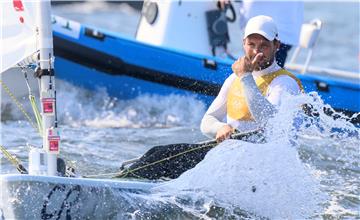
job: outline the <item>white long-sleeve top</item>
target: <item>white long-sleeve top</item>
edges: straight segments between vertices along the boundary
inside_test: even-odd
[[[260,71],[255,71],[252,73],[247,73],[239,79],[243,82],[243,83],[246,100],[254,121],[243,121],[235,120],[227,116],[227,100],[228,92],[233,82],[238,76],[233,73],[226,79],[218,95],[210,106],[202,119],[200,128],[203,134],[210,137],[215,137],[218,130],[223,126],[227,124],[231,125],[234,128],[241,132],[249,131],[258,128],[266,122],[270,115],[274,113],[276,106],[281,105],[281,98],[285,92],[295,95],[300,93],[301,91],[296,81],[292,78],[286,75],[282,75],[275,78],[270,84],[265,96],[262,95],[256,84],[255,80],[261,76],[278,71],[281,68],[274,61],[273,64],[267,68]]]

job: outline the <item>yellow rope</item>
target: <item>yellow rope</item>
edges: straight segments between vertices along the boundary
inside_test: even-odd
[[[36,126],[32,119],[31,119],[29,115],[26,111],[23,106],[16,98],[10,90],[8,86],[1,80],[0,79],[0,83],[3,88],[5,91],[14,102],[16,105],[24,115],[25,117],[29,122],[31,126],[39,132],[40,136],[42,136],[41,124],[40,126]]]
[[[209,147],[209,143],[208,145],[205,145],[194,148],[168,157],[145,165],[131,170],[126,170],[118,172],[112,173],[101,174],[91,175],[82,176],[85,178],[91,178],[104,176],[108,176],[113,175],[113,178],[117,178],[126,177],[126,175],[131,174],[129,173],[135,172],[142,169],[146,168],[146,167],[154,165],[164,161],[169,160],[187,153],[203,148]],[[135,174],[132,175],[136,176]],[[210,146],[213,147],[215,146]]]
[[[0,149],[1,151],[7,158],[12,164],[17,165],[18,163],[18,161],[1,145],[0,144]]]
[[[24,115],[25,117],[33,128],[39,132],[40,136],[42,136],[42,125],[41,116],[36,106],[36,104],[34,96],[30,95],[29,94],[29,99],[33,109],[37,122],[37,127],[26,111],[23,106],[16,98],[7,85],[1,80],[0,79],[0,83],[4,90],[14,102],[16,105]],[[27,173],[27,171],[16,157],[10,154],[6,149],[6,148],[0,145],[0,150],[5,156],[17,169],[20,173]]]
[[[113,176],[112,178],[121,178],[125,177],[129,174],[131,174],[140,178],[143,178],[133,173],[135,172],[142,169],[152,166],[167,160],[170,160],[179,156],[204,148],[213,147],[217,146],[218,143],[215,141],[210,141],[212,142],[204,143],[198,143],[200,144],[204,144],[199,146],[171,156],[162,159],[136,168],[131,170],[123,170],[119,172],[102,174],[92,175],[82,176],[85,178],[89,178],[114,175]],[[253,134],[255,134],[262,131],[262,128],[258,129],[256,129],[243,133],[235,133],[233,138],[238,138],[242,136],[247,136]]]
[[[16,158],[9,153],[2,145],[0,145],[0,149],[1,151],[6,157],[13,165],[18,166],[20,163],[17,158]]]
[[[29,95],[29,99],[35,116],[36,120],[39,133],[42,134],[43,129],[42,128],[42,118],[40,113],[37,107],[35,97],[33,95]]]
[[[11,163],[12,164],[15,166],[18,171],[22,174],[26,174],[29,172],[26,169],[15,156],[11,155],[1,144],[0,146],[0,150]]]
[[[142,169],[146,168],[150,166],[152,166],[167,160],[170,160],[174,158],[191,152],[197,150],[204,148],[210,147],[214,147],[217,145],[213,145],[213,143],[211,144],[204,145],[194,148],[190,149],[180,153],[162,159],[145,165],[131,170],[125,170],[125,172],[120,171],[122,172],[114,173],[118,175],[114,176],[114,178],[117,178],[126,177],[127,175],[132,173],[134,176],[133,172],[135,172]]]
[[[135,175],[136,174],[132,173],[150,166],[155,165],[164,161],[169,160],[187,153],[189,153],[199,149],[211,147],[212,148],[216,146],[217,146],[217,142],[213,141],[214,142],[210,142],[204,145],[201,145],[198,147],[193,148],[177,154],[162,159],[145,165],[131,170],[126,170],[118,172],[118,175],[113,177],[114,178],[118,178],[125,177],[129,174]],[[255,129],[255,130],[244,133],[238,133],[233,136],[235,137],[239,137],[244,135],[246,136],[260,131],[263,129]]]

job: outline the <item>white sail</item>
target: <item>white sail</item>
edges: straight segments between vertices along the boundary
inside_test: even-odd
[[[36,1],[32,0],[1,0],[0,3],[0,74],[32,54],[37,51],[36,26]]]

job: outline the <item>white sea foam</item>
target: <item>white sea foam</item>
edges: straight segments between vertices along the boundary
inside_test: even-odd
[[[355,196],[358,192],[359,182],[353,178],[359,170],[360,157],[358,151],[360,129],[349,122],[345,116],[336,115],[337,119],[324,113],[323,108],[331,108],[324,104],[316,93],[296,97],[290,96],[286,97],[275,116],[268,121],[265,132],[267,143],[263,144],[255,144],[234,140],[225,141],[207,154],[204,160],[193,169],[185,173],[178,178],[154,190],[161,194],[165,193],[180,196],[198,197],[199,192],[205,193],[210,201],[216,201],[228,208],[238,207],[257,215],[268,217],[272,219],[295,219],[314,218],[329,214],[336,217],[358,216],[360,212],[354,211],[358,200]],[[311,104],[318,115],[314,117],[307,116],[299,107],[305,103]],[[344,200],[353,202],[345,204]]]
[[[208,154],[204,160],[193,169],[185,173],[179,178],[169,183],[166,187],[178,190],[199,190],[208,192],[214,198],[221,201],[258,214],[258,215],[273,218],[302,218],[310,216],[319,208],[319,196],[321,193],[315,177],[311,175],[308,169],[299,159],[296,149],[283,142],[275,142],[264,144],[254,144],[232,140],[223,143]]]
[[[207,192],[209,197],[229,206],[237,207],[256,214],[274,219],[285,218],[295,219],[300,218],[307,218],[315,215],[323,209],[322,204],[327,196],[321,189],[319,177],[312,167],[302,161],[299,156],[299,150],[293,141],[293,120],[299,109],[299,103],[303,103],[304,98],[297,98],[289,96],[280,108],[278,114],[269,121],[266,132],[267,138],[267,143],[261,144],[256,144],[235,140],[228,140],[222,143],[207,154],[204,160],[195,167],[174,180],[155,190],[159,192],[166,191],[175,192],[179,195],[186,193],[199,191]]]
[[[182,126],[199,124],[202,117],[205,111],[205,105],[193,96],[169,95],[170,96],[148,95],[143,95],[131,100],[120,100],[110,97],[104,89],[99,89],[95,92],[91,92],[77,88],[65,82],[61,82],[59,87],[58,98],[59,106],[62,106],[59,110],[59,117],[62,123],[69,124],[73,126],[85,126],[101,128],[133,128],[156,127],[165,127]]]

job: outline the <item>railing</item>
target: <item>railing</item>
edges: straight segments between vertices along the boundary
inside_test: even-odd
[[[360,84],[360,73],[335,69],[330,68],[326,68],[314,66],[307,66],[305,69],[305,65],[292,63],[288,63],[284,66],[289,70],[293,70],[301,73],[305,75],[308,73],[312,75],[316,75],[329,77],[340,78],[346,80],[350,80],[353,82],[359,82]],[[303,70],[307,70],[304,73]]]
[[[353,82],[360,82],[360,72],[353,72],[321,67],[309,66],[310,61],[312,56],[313,50],[319,36],[320,31],[322,27],[322,22],[318,19],[313,19],[310,23],[304,24],[302,26],[300,37],[299,46],[295,50],[289,62],[285,65],[288,70],[294,70],[303,74],[311,73],[316,75],[329,77],[340,78],[343,80],[350,80]],[[308,51],[306,58],[305,64],[300,64],[294,63],[299,54],[301,49],[307,49]]]

